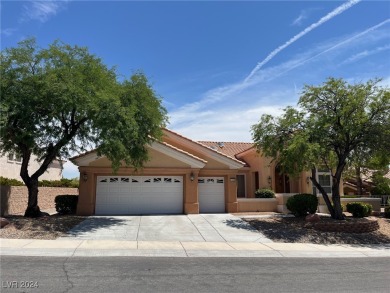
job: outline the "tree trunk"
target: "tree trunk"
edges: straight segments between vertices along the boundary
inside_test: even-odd
[[[332,197],[333,205],[330,200],[328,195],[321,185],[317,182],[314,171],[312,174],[311,180],[314,185],[321,193],[327,206],[332,218],[338,220],[343,220],[345,219],[341,206],[339,188],[340,181],[341,175],[338,179],[334,178],[338,176],[333,177],[332,193]],[[342,174],[340,172],[336,172],[336,174]]]
[[[344,167],[345,164],[340,164],[342,165],[339,165],[333,177],[332,192],[332,198],[334,211],[334,215],[332,215],[332,218],[338,220],[345,220],[345,219],[341,205],[340,194],[340,184],[342,171]]]
[[[28,190],[28,203],[27,208],[24,215],[26,217],[37,217],[41,216],[41,212],[39,207],[38,204],[38,180],[36,179],[30,179],[28,183],[26,183]]]
[[[337,192],[332,188],[332,198],[334,211],[334,215],[331,217],[337,220],[343,220],[345,219],[341,205],[340,196],[339,192]],[[336,193],[338,194],[335,194]]]
[[[355,169],[356,173],[356,181],[357,191],[357,195],[363,195],[363,186],[361,176],[361,172],[360,167],[356,167]]]
[[[319,190],[322,196],[332,217],[333,219],[334,217],[334,209],[328,195],[321,185],[319,184],[315,178],[315,175],[311,175],[313,176],[310,178],[315,187]]]

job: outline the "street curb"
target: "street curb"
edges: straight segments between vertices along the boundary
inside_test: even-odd
[[[0,256],[4,256],[77,257],[122,257],[126,256],[145,257],[264,257],[271,257],[278,258],[282,257],[293,258],[335,258],[358,257],[390,257],[390,244],[378,245],[325,245],[306,243],[270,243],[248,242],[186,242],[174,241],[170,242],[154,241],[126,241],[104,240],[45,240],[23,239],[0,239]]]

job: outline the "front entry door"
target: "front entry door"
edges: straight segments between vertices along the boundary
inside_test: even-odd
[[[275,170],[275,192],[278,193],[290,193],[290,184],[289,177],[287,174],[281,173],[281,171],[279,167],[276,167]]]

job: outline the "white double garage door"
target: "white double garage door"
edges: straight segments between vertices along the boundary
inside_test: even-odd
[[[183,214],[183,176],[98,176],[97,178],[95,215],[125,215],[148,214]],[[199,205],[200,213],[220,213],[225,211],[224,181],[224,177],[199,177],[198,182],[198,187]]]

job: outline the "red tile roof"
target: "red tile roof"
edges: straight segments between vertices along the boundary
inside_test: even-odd
[[[202,146],[203,148],[210,149],[219,154],[232,160],[242,164],[242,163],[246,164],[243,161],[236,158],[235,155],[232,156],[220,151],[220,149],[213,149],[199,141],[195,141],[184,136],[178,133],[167,128],[164,128],[164,130],[173,134],[186,140],[196,144]]]
[[[209,147],[228,156],[233,157],[234,157],[240,153],[241,153],[252,148],[254,145],[253,143],[243,142],[224,142],[204,141],[200,141],[198,142]]]
[[[177,151],[195,159],[204,163],[207,163],[207,161],[194,155],[187,152],[169,144],[165,142],[155,141],[158,143],[160,143],[164,145]],[[97,149],[93,149],[93,150],[88,151],[79,155],[75,156],[69,159],[72,161],[84,156],[92,153],[97,151]]]

